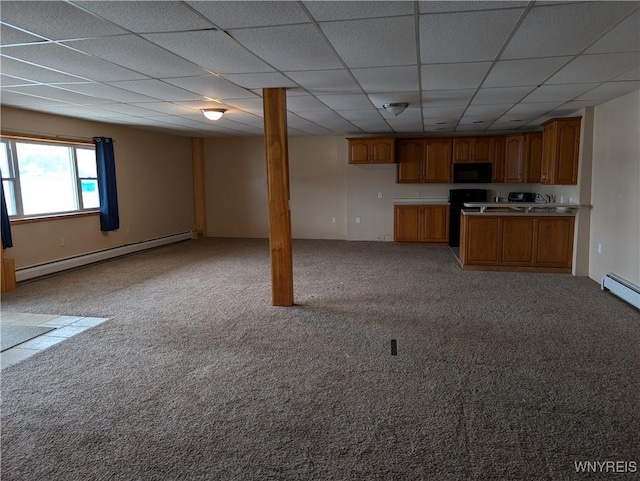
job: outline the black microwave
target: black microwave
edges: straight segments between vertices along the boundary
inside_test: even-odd
[[[453,163],[453,183],[492,183],[492,163]]]

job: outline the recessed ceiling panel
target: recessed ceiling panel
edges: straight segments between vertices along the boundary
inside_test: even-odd
[[[67,74],[79,76],[89,80],[102,81],[130,80],[148,78],[144,75],[114,64],[57,44],[46,44],[44,45],[36,45],[2,48],[2,54],[40,66],[51,68]]]
[[[217,30],[205,30],[207,31],[168,33],[143,35],[147,39],[160,46],[217,74],[260,72],[273,72],[273,68],[246,49],[225,33]]]
[[[414,17],[410,16],[322,23],[320,27],[343,60],[350,68],[360,68],[394,66],[417,64]]]
[[[439,64],[422,65],[422,86],[423,90],[437,90],[468,89],[477,88],[480,84],[491,66],[491,62],[479,62],[475,63]]]
[[[317,22],[326,21],[347,20],[386,17],[394,16],[411,15],[415,12],[413,3],[408,1],[377,1],[373,2],[355,1],[307,1],[303,3]]]
[[[578,54],[590,44],[593,40],[610,28],[636,6],[634,2],[579,2],[546,6],[534,6],[530,11],[510,41],[502,55],[502,59],[548,57],[550,52],[557,56]]]
[[[346,94],[355,93],[360,93],[362,90],[347,69],[336,69],[334,70],[324,70],[285,72],[286,75],[309,92],[313,94],[321,94],[342,93]]]
[[[535,59],[509,60],[498,61],[492,68],[483,85],[484,87],[536,86],[542,84],[551,76],[570,61],[573,57],[567,56]]]
[[[121,66],[149,76],[154,78],[173,77],[183,77],[192,76],[205,73],[203,69],[139,37],[132,35],[125,35],[96,39],[73,41],[65,44],[71,47]]]
[[[302,8],[296,2],[290,1],[206,1],[193,1],[188,3],[212,22],[224,30],[240,28],[295,24],[310,22],[309,18]]]
[[[76,4],[131,31],[139,33],[146,32],[158,32],[203,29],[212,27],[211,23],[205,20],[182,3],[177,1],[80,1]]]
[[[626,53],[596,54],[594,55],[581,55],[577,57],[547,81],[546,84],[557,84],[597,82],[601,82],[609,80],[627,71],[640,63],[640,55],[635,52],[628,52]]]
[[[380,67],[374,68],[352,69],[352,72],[366,93],[379,93],[391,91],[416,91],[419,87],[417,66],[403,66],[401,67]]]
[[[142,80],[115,82],[111,82],[110,85],[143,95],[166,101],[198,100],[202,97],[197,94],[174,86],[162,81],[154,79]]]
[[[482,11],[420,16],[420,60],[421,64],[453,62],[493,61],[496,57],[524,10],[516,9]]]
[[[69,3],[58,1],[2,1],[2,22],[12,25],[53,40],[62,40],[66,39],[98,37],[126,33],[122,29],[108,21],[101,19],[78,8]]]
[[[252,52],[259,56],[271,65],[282,71],[313,70],[323,70],[341,68],[342,64],[313,25],[309,24],[277,27],[234,30],[230,31],[230,35]]]

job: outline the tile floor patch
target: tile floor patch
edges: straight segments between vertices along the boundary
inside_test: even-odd
[[[0,324],[8,324],[30,326],[39,326],[54,327],[55,329],[47,333],[20,344],[5,351],[0,354],[0,369],[21,361],[43,350],[100,324],[108,320],[110,318],[47,315],[23,313],[0,312]]]

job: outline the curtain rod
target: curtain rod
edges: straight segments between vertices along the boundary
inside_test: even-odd
[[[8,128],[3,126],[2,131],[3,134],[10,135],[11,133],[18,134],[22,133],[23,134],[39,135],[51,138],[57,138],[61,139],[70,140],[86,141],[93,142],[93,137],[72,136],[68,136],[59,134],[55,134],[42,132],[27,130]],[[114,144],[118,140],[113,139]]]

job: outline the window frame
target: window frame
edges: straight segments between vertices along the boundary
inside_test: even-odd
[[[85,208],[82,194],[81,181],[85,179],[96,180],[97,185],[97,172],[95,177],[80,177],[79,173],[77,153],[77,148],[95,151],[95,145],[91,142],[84,140],[53,137],[24,135],[0,132],[0,142],[7,153],[7,161],[10,171],[8,176],[2,171],[2,182],[8,181],[13,182],[14,202],[16,213],[9,216],[10,222],[14,223],[61,218],[72,216],[99,214],[99,207],[93,207]],[[20,142],[54,146],[62,145],[70,148],[70,166],[72,177],[72,182],[77,209],[65,211],[31,214],[25,215],[24,212],[19,168],[17,155],[16,142]]]

